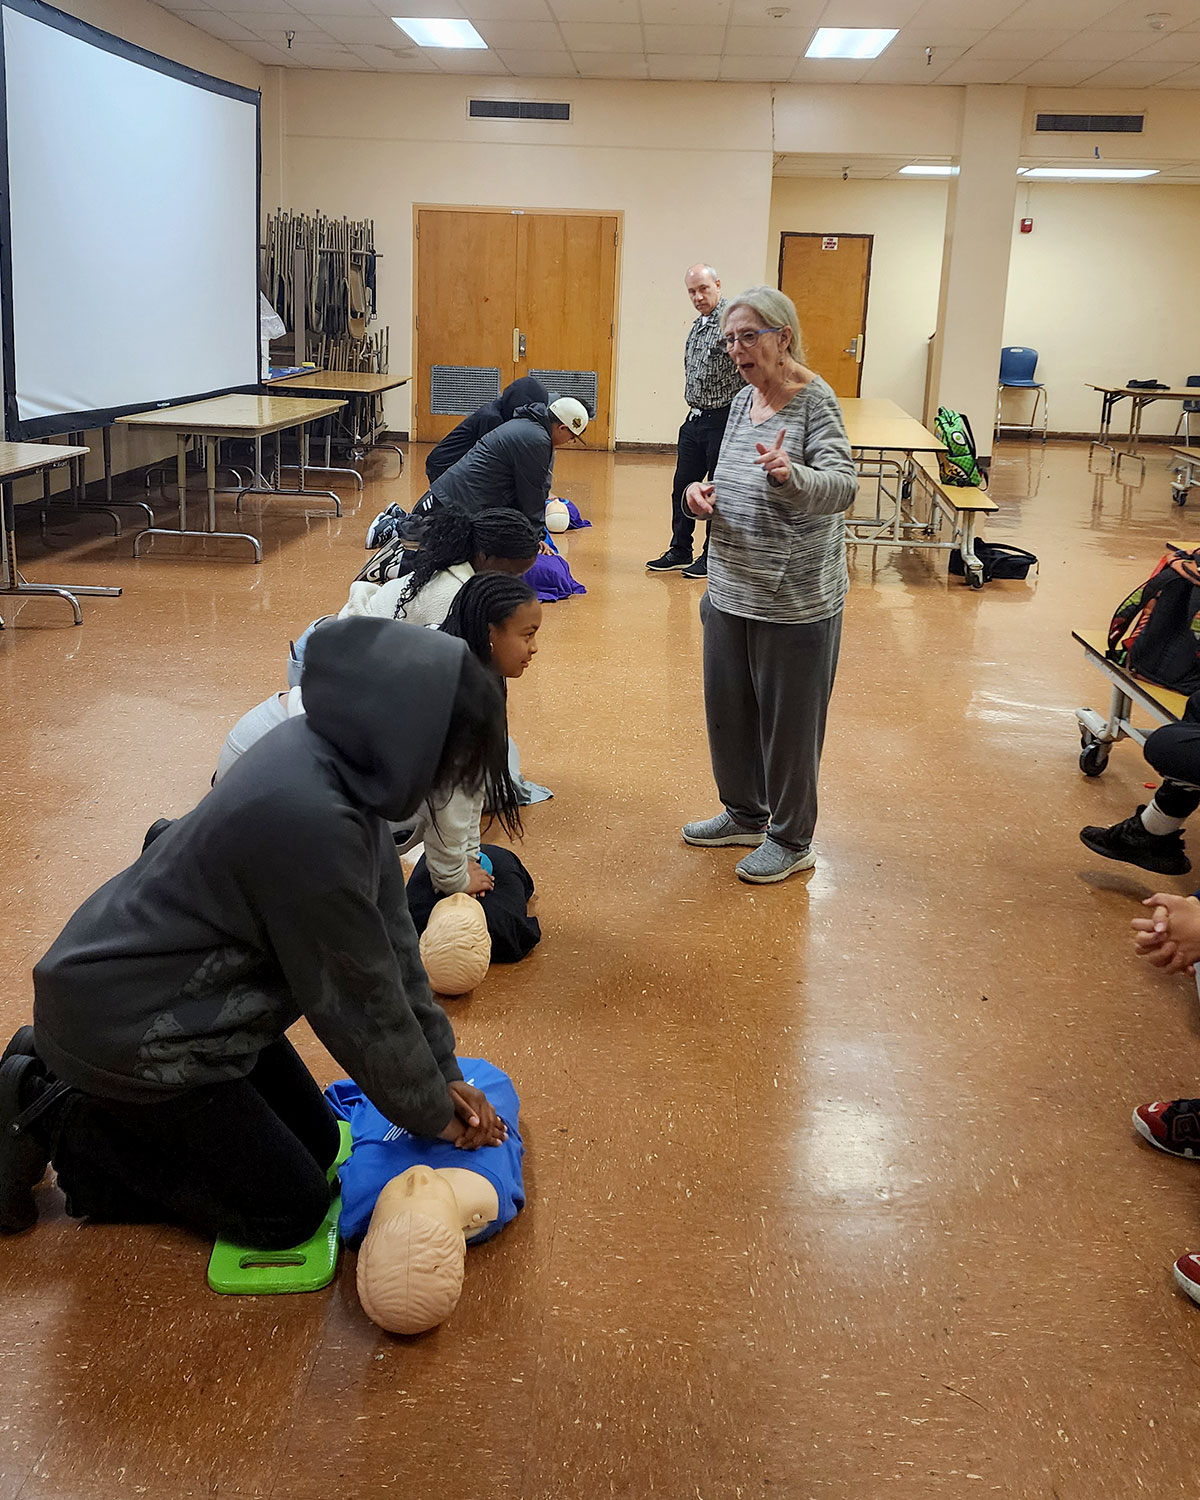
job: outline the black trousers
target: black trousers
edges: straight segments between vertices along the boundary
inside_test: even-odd
[[[711,478],[716,465],[729,413],[729,406],[704,411],[686,418],[679,431],[677,447],[677,460],[672,489],[672,527],[671,548],[682,551],[692,551],[696,520],[684,503],[684,493],[690,484]],[[703,552],[707,550],[708,523],[706,522]]]
[[[338,1153],[339,1129],[330,1105],[291,1044],[283,1038],[262,1050],[256,1065],[246,1079],[194,1089],[169,1099],[141,1104],[118,1103],[74,1090],[31,1129],[49,1150],[71,1216],[109,1222],[177,1222],[210,1237],[222,1235],[255,1248],[278,1249],[298,1244],[316,1232],[328,1210],[332,1192],[326,1173]]]
[[[1189,817],[1200,805],[1200,791],[1177,784],[1184,781],[1200,787],[1200,724],[1186,720],[1161,727],[1148,736],[1144,748],[1145,759],[1157,773],[1167,778],[1154,794],[1154,802],[1166,816],[1182,819]]]
[[[482,904],[492,944],[492,962],[519,962],[541,940],[539,920],[527,914],[527,905],[534,892],[534,883],[521,861],[512,851],[499,846],[484,845],[480,848],[492,859],[494,887],[483,899]],[[415,867],[407,885],[408,907],[418,934],[423,933],[435,904],[443,895],[433,887],[424,855]]]

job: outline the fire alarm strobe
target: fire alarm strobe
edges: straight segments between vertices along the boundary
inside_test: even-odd
[[[1028,234],[1032,232],[1033,228],[1033,219],[1029,217],[1025,217],[1020,220],[1020,232],[1023,234]]]

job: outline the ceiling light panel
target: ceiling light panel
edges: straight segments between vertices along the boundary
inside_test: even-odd
[[[1096,168],[1084,167],[1072,168],[1050,167],[1020,168],[1020,174],[1024,179],[1089,180],[1131,180],[1147,178],[1158,174],[1159,169],[1133,168]]]
[[[863,60],[877,58],[899,33],[895,29],[843,28],[818,28],[804,55],[811,59],[848,59]]]
[[[462,49],[487,49],[487,44],[469,20],[430,18],[392,18],[394,24],[403,31],[419,46]]]

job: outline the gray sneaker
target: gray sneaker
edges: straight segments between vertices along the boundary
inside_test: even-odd
[[[768,838],[758,848],[738,862],[735,868],[738,878],[746,883],[763,884],[779,882],[795,873],[812,869],[816,862],[815,853],[810,849],[798,852],[787,848]]]
[[[765,832],[751,829],[739,824],[725,811],[714,817],[689,823],[682,830],[682,837],[688,845],[714,847],[735,845],[756,847],[762,844],[765,838]]]

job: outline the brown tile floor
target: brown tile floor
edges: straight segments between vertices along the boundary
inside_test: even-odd
[[[1043,559],[1040,580],[967,592],[928,554],[858,552],[827,752],[817,872],[773,890],[742,887],[731,876],[737,852],[685,849],[678,824],[714,809],[701,718],[696,584],[641,567],[665,542],[666,459],[564,453],[559,478],[596,527],[569,540],[588,597],[547,608],[541,655],[510,701],[527,772],[557,795],[529,812],[523,854],[540,887],[544,946],[453,1010],[463,1052],[482,1052],[513,1072],[524,1096],[531,1205],[497,1242],[471,1253],[464,1301],[444,1331],[407,1344],[381,1335],[358,1310],[349,1257],[329,1292],[294,1299],[222,1300],[204,1289],[205,1247],[174,1230],[76,1227],[46,1188],[38,1230],[0,1245],[0,1500],[397,1498],[401,1500],[646,1500],[866,1500],[991,1494],[1069,1499],[1193,1496],[1200,1435],[1200,1312],[1173,1290],[1171,1259],[1200,1245],[1200,1197],[1193,1170],[1139,1145],[1127,1121],[1136,1102],[1200,1089],[1196,994],[1136,966],[1125,927],[1151,877],[1088,855],[1076,830],[1128,813],[1151,777],[1128,745],[1098,781],[1079,776],[1073,706],[1107,699],[1068,629],[1099,624],[1190,519],[1172,506],[1161,453],[1138,490],[1089,476],[1082,447],[1010,445],[996,464],[996,537],[1029,544]],[[226,727],[281,681],[287,637],[342,600],[370,515],[412,489],[380,476],[341,521],[250,512],[266,538],[265,564],[173,558],[166,542],[136,562],[94,522],[21,542],[31,576],[125,584],[123,600],[88,602],[82,630],[60,605],[2,601],[3,761],[0,1021],[28,1017],[30,966],[80,899],[134,854],[146,824],[202,795]],[[309,1038],[305,1053],[324,1080],[333,1064]]]

